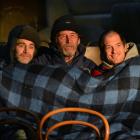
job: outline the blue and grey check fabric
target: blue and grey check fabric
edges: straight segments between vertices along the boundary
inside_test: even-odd
[[[110,139],[115,140],[135,140],[140,139],[140,57],[136,57],[130,59],[119,65],[115,67],[115,69],[111,71],[113,72],[97,78],[94,78],[75,67],[69,67],[50,66],[52,65],[45,66],[30,64],[32,65],[22,65],[21,64],[4,66],[1,62],[0,73],[0,105],[5,106],[12,107],[10,106],[23,107],[24,109],[28,109],[42,116],[52,110],[57,108],[70,107],[81,107],[93,109],[100,112],[105,115],[109,122],[110,126]],[[94,137],[91,131],[84,127],[82,128],[77,126],[73,127],[67,127],[67,131],[60,131],[59,133],[55,133],[53,137],[59,137],[64,140],[89,140]],[[52,119],[54,121],[61,121],[72,117],[76,119],[84,118],[86,120],[90,122],[94,121],[94,117],[87,115],[77,114],[77,115],[65,113]],[[51,119],[48,123],[48,125],[51,124]],[[98,122],[100,126],[100,122]]]

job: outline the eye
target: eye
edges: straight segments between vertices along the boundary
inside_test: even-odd
[[[110,46],[106,46],[105,49],[108,50],[112,49],[112,47]]]
[[[118,47],[124,46],[121,44],[117,44],[117,48]]]
[[[69,36],[72,38],[77,38],[78,36],[78,35],[74,33]]]
[[[25,46],[26,45],[22,43],[18,43],[15,45],[21,48],[24,48]]]
[[[59,37],[58,38],[62,40],[66,38],[66,35],[65,34],[61,34],[57,36]]]
[[[29,45],[29,49],[34,49],[35,47],[35,45]]]

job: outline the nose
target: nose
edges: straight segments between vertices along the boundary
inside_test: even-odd
[[[69,43],[69,37],[70,36],[66,35],[66,43]]]
[[[113,46],[112,48],[112,53],[115,53],[116,51],[116,50]]]
[[[24,53],[27,53],[27,46],[25,44],[24,49]]]

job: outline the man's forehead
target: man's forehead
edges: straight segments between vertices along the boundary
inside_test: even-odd
[[[66,33],[73,34],[78,34],[74,31],[68,30],[62,30],[64,31],[60,31],[59,34],[68,34]]]
[[[34,44],[34,42],[27,39],[17,39],[17,41],[15,42],[19,43],[23,43],[28,42]]]
[[[116,36],[120,38],[120,35],[116,32],[111,32],[107,34],[106,37],[109,37]]]

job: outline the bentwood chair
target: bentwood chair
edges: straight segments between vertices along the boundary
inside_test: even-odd
[[[106,120],[105,116],[98,112],[90,109],[84,108],[77,108],[73,107],[71,108],[64,108],[58,109],[51,111],[48,113],[41,119],[38,132],[39,136],[39,139],[41,140],[45,140],[43,139],[47,140],[49,139],[49,135],[55,130],[60,127],[67,125],[81,125],[86,126],[92,129],[93,131],[94,129],[94,134],[96,131],[97,138],[100,139],[101,139],[101,136],[103,140],[109,140],[110,129],[107,119]],[[95,125],[85,121],[79,120],[68,120],[59,122],[53,125],[48,128],[46,128],[45,133],[45,137],[42,133],[45,125],[50,118],[57,114],[61,113],[63,112],[74,112],[87,113],[91,115],[93,115],[97,117],[101,120],[102,120],[103,125],[104,129],[102,129],[102,130],[104,134],[102,134],[101,130]]]
[[[11,108],[3,107],[5,108],[0,108],[0,138],[1,140],[5,139],[7,140],[7,137],[8,137],[8,140],[15,140],[15,138],[10,137],[11,135],[11,133],[15,133],[14,134],[19,130],[22,130],[26,136],[27,140],[37,140],[37,131],[39,124],[40,120],[37,115],[32,112],[29,111],[21,108]],[[8,134],[3,134],[3,132]],[[7,135],[9,136],[5,136]]]

